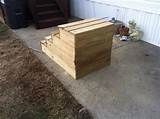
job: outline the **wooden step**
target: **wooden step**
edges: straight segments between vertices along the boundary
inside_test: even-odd
[[[53,3],[49,4],[37,4],[36,6],[36,10],[37,12],[41,12],[53,10],[58,10],[58,8],[57,4]]]
[[[58,18],[53,18],[42,20],[37,21],[36,28],[38,29],[50,27],[62,24],[67,22],[67,20],[63,17],[56,17]]]
[[[37,13],[37,16],[39,20],[44,20],[47,19],[45,18],[50,19],[58,17],[62,17],[63,16],[61,12],[58,10],[53,10],[49,11],[45,11]]]
[[[80,78],[89,73],[95,71],[104,67],[105,67],[105,66],[110,64],[110,57],[109,59],[107,58],[102,58],[104,57],[97,59],[92,59],[91,61],[83,63],[77,67],[77,65],[75,68],[73,64],[68,64],[64,58],[63,60],[63,58],[56,55],[53,51],[54,50],[50,50],[50,48],[45,45],[44,44],[44,43],[41,44],[42,48],[42,51],[47,54],[50,58],[63,68],[75,79]]]
[[[66,22],[68,18],[69,17],[65,14],[70,11],[67,9],[68,5],[68,0],[28,0],[29,4],[29,8],[33,17],[33,18],[36,28],[45,28],[50,27],[64,23],[66,23]]]
[[[40,7],[47,7],[56,6],[56,4],[55,3],[52,3],[48,4],[38,4],[35,6]]]
[[[37,4],[51,4],[56,2],[53,0],[37,0],[36,3]]]
[[[43,52],[44,52],[69,73],[72,77],[76,79],[85,75],[91,72],[99,69],[105,67],[105,66],[110,64],[111,60],[112,40],[114,38],[112,38],[114,30],[114,26],[112,23],[108,22],[103,19],[88,19],[90,20],[85,20],[78,22],[63,25],[59,25],[58,30],[59,32],[56,31],[49,40],[45,41],[42,46]],[[59,37],[55,39],[55,36]],[[48,51],[50,52],[48,55]]]
[[[42,51],[54,61],[68,72],[72,77],[76,79],[76,75],[75,68],[71,68],[70,66],[65,63],[66,62],[54,54],[53,55],[52,51],[49,50],[48,47],[44,46],[46,45],[41,44],[42,48]]]

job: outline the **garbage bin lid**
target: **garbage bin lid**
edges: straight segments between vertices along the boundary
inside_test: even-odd
[[[1,3],[4,4],[5,4],[4,0],[0,0]]]

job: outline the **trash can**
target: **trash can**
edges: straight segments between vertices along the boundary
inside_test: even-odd
[[[28,26],[27,11],[27,4],[26,0],[1,0],[1,6],[4,19],[6,24],[13,29],[16,29],[26,27]]]

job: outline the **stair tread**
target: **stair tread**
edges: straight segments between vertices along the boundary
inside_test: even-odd
[[[37,2],[35,3],[40,4],[51,4],[49,3],[53,4],[51,3],[57,3],[53,0],[37,0]]]
[[[46,22],[50,22],[60,20],[67,20],[63,17],[55,17],[57,18],[52,18],[43,20],[39,20],[39,23]]]
[[[54,3],[49,4],[45,3],[47,4],[37,4],[36,7],[47,7],[56,6],[56,4]]]
[[[36,13],[39,15],[51,14],[56,13],[60,13],[60,11],[58,10],[51,10],[49,11],[45,11]]]
[[[63,12],[62,12],[60,7],[62,7],[58,5],[57,1],[53,0],[37,0],[36,3],[35,7],[34,5],[35,10],[34,13],[34,17],[33,15],[35,22],[37,30],[38,29],[50,27],[65,23],[67,22],[67,20]],[[62,6],[63,8],[63,5]]]

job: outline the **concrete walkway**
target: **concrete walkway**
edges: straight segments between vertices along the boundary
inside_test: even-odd
[[[160,119],[160,48],[143,42],[121,43],[114,43],[115,46],[112,52],[112,65],[96,72],[92,73],[88,75],[82,79],[78,80],[72,80],[70,76],[60,67],[47,57],[45,54],[41,53],[40,54],[41,50],[39,42],[44,39],[42,37],[49,35],[54,28],[50,28],[41,30],[35,30],[32,26],[27,28],[14,31],[21,39],[25,41],[28,46],[34,50],[34,52],[39,58],[54,74],[64,85],[82,105],[86,106],[92,113],[95,119]],[[120,44],[120,47],[115,47]]]

